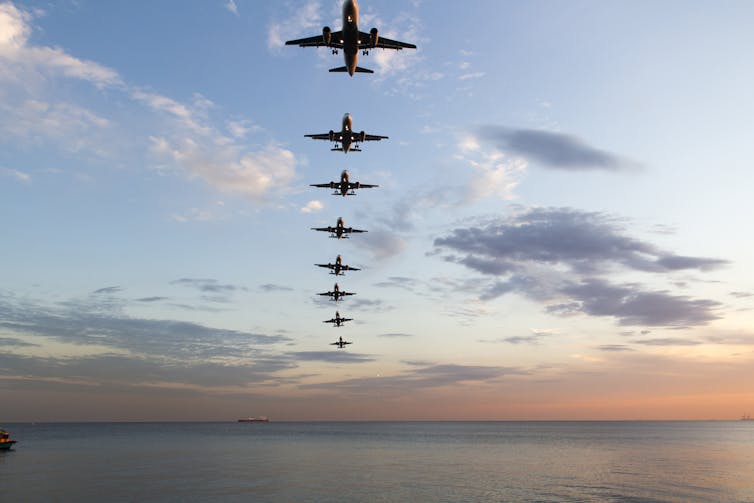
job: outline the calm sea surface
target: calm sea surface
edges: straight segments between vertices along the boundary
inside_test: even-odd
[[[401,502],[500,502],[504,501],[627,502],[754,502],[754,422],[508,422],[270,423],[266,424],[196,423],[4,424],[19,442],[14,452],[0,452],[0,502],[216,501],[297,502],[358,501]]]

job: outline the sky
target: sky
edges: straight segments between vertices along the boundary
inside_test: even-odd
[[[752,2],[652,1],[361,1],[360,29],[418,45],[416,50],[373,50],[359,62],[375,74],[328,73],[344,61],[326,49],[286,47],[283,42],[341,28],[340,0],[107,2],[64,0],[0,2],[0,404],[0,421],[224,420],[263,415],[278,420],[733,419],[754,411],[754,228],[748,223],[754,211],[754,122]],[[303,135],[338,130],[344,113],[352,114],[354,130],[390,137],[346,155]],[[317,295],[332,288],[336,278],[313,264],[333,262],[337,254],[358,270],[338,279],[341,288],[357,294],[337,304]],[[354,181],[380,185],[344,199],[308,185],[336,180],[346,168]],[[334,225],[337,218],[368,232],[337,241],[309,228]],[[337,311],[354,320],[337,329],[326,323]],[[341,336],[354,343],[341,351],[329,344]]]

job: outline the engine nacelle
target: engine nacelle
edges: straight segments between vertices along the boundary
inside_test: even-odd
[[[379,39],[378,33],[378,29],[375,27],[370,30],[370,40],[369,42],[371,47],[374,48],[376,47]]]
[[[360,138],[360,142],[365,142],[366,140],[366,133],[363,131],[361,131],[359,135]]]
[[[329,140],[330,142],[334,142],[335,140],[335,134],[333,130],[330,130],[329,133]]]
[[[355,189],[359,189],[360,187],[360,182],[355,182]]]
[[[328,26],[324,26],[322,31],[323,37],[323,41],[326,46],[330,46],[331,42],[331,30]]]

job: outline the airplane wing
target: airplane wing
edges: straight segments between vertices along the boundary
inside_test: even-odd
[[[372,184],[352,183],[349,182],[349,190],[351,190],[361,188],[372,188],[379,187],[379,185]]]
[[[321,188],[336,188],[336,186],[335,182],[329,182],[331,183],[315,184],[310,184],[310,186]]]
[[[329,264],[313,264],[316,266],[326,268],[330,268],[330,269],[334,268],[333,265]]]
[[[322,292],[324,293],[319,293],[316,295],[325,296],[331,296],[334,294],[331,292]]]
[[[347,318],[343,318],[342,317],[341,322],[353,321],[353,319]]]
[[[365,141],[378,141],[384,139],[388,139],[388,136],[375,135],[369,134],[364,134],[363,136],[358,132],[351,132],[351,141],[354,143]]]
[[[376,47],[377,48],[400,50],[406,48],[416,49],[416,45],[399,41],[392,40],[379,35]],[[360,49],[368,49],[372,47],[368,42],[371,37],[370,33],[363,32],[359,31],[359,39],[366,42],[362,42],[359,46]],[[335,33],[332,34],[333,40],[335,37]],[[319,40],[323,40],[321,36]]]
[[[306,137],[319,140],[330,140],[330,136],[329,133],[324,133],[320,134],[311,134],[303,135]],[[339,141],[340,135],[336,135],[336,141]]]
[[[320,228],[311,228],[312,230],[325,232],[329,232],[334,233],[335,231],[333,227],[324,227]]]
[[[346,228],[345,230],[344,228],[344,232],[351,233],[365,233],[369,231],[363,230],[350,228]]]
[[[355,293],[349,292],[340,292],[340,295],[343,296],[348,296],[355,295]]]
[[[284,45],[297,45],[301,47],[319,47],[324,46],[342,49],[343,45],[341,41],[343,37],[342,31],[331,32],[331,37],[330,44],[326,44],[322,35],[318,35],[304,38],[287,41]]]
[[[336,323],[337,321],[337,320],[333,318],[334,319],[327,320],[322,322],[325,323]]]
[[[345,265],[343,266],[341,266],[341,270],[344,271],[358,271],[361,269]]]

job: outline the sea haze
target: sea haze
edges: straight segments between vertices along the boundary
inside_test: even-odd
[[[10,424],[5,426],[19,442],[15,451],[0,453],[1,501],[260,501],[281,502],[306,501],[497,502],[504,501],[623,502],[754,501],[754,422],[463,422],[213,423],[104,423]]]

